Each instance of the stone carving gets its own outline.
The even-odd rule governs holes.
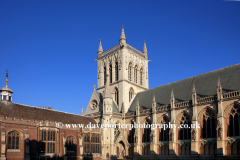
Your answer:
[[[169,141],[172,142],[173,142],[174,132],[173,134],[173,129],[171,128],[169,132]]]
[[[196,139],[196,130],[194,129],[192,129],[192,138],[191,136],[192,141],[195,141]]]
[[[97,101],[95,100],[93,100],[91,105],[91,109],[94,110],[97,108]]]
[[[221,140],[222,138],[222,125],[218,119],[217,126],[217,139]]]

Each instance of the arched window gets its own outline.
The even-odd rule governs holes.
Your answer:
[[[67,151],[74,151],[75,153],[76,149],[76,145],[75,138],[72,136],[68,136],[66,139],[66,145]]]
[[[159,146],[159,155],[168,155],[169,153],[169,144],[168,146],[169,138],[169,128],[163,129],[165,128],[161,127],[159,135],[159,141],[160,141],[162,145]],[[166,123],[168,126],[169,122],[169,119],[165,116],[164,115],[162,122],[161,120],[161,124],[163,127]]]
[[[137,82],[137,68],[138,70],[137,64],[134,69],[134,78],[136,84]]]
[[[109,73],[110,83],[112,83],[112,65],[110,63],[109,68]]]
[[[130,61],[128,68],[128,80],[130,80],[131,82],[132,78],[131,71],[132,67],[132,63]]]
[[[202,134],[202,138],[216,138],[216,127],[215,123],[216,125],[215,117],[214,113],[209,109],[207,109],[203,116],[203,123]]]
[[[134,91],[132,87],[131,86],[129,93],[129,103],[133,97],[134,93]]]
[[[161,130],[159,136],[159,141],[169,141],[169,128],[163,129],[165,128],[161,128]],[[165,124],[169,124],[169,119],[165,116],[164,115],[162,122],[161,120],[161,125],[165,126],[163,125]]]
[[[104,66],[104,86],[106,83],[106,66]]]
[[[240,136],[240,107],[235,105],[232,109],[230,113],[229,114],[229,119],[228,134],[229,137],[236,136]]]
[[[129,130],[128,139],[129,144],[130,143],[134,143],[134,138],[135,132],[134,123],[132,120],[131,125],[131,130]]]
[[[20,137],[19,132],[15,131],[12,131],[8,133],[7,136],[7,149],[19,149],[19,145]]]
[[[118,95],[118,90],[115,86],[114,93],[114,99],[117,104],[118,104],[118,98],[119,100]]]
[[[115,81],[118,81],[118,62],[115,62]]]
[[[140,85],[144,84],[143,83],[143,69],[141,67],[140,72]]]
[[[145,123],[146,128],[145,126],[144,131],[142,139],[143,139],[142,142],[150,142],[151,127],[151,123],[150,120],[147,119]]]
[[[188,127],[191,127],[191,123],[189,115],[185,113],[184,112],[180,121],[179,138],[178,136],[179,140],[190,140],[191,138],[191,128]]]

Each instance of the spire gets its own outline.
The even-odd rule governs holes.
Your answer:
[[[220,80],[220,77],[218,77],[217,91],[218,100],[221,100],[222,95],[221,97],[222,93],[222,88]]]
[[[156,103],[155,96],[154,94],[153,97],[153,103]]]
[[[197,97],[196,93],[195,84],[193,84],[192,97],[192,103],[193,105],[197,104]]]
[[[124,44],[122,45],[126,44],[126,40],[123,24],[122,26],[122,30],[120,38],[119,42],[120,40],[120,44]]]
[[[173,90],[172,88],[171,94],[171,98],[170,102],[171,104],[171,108],[175,108],[175,99]]]
[[[83,106],[81,106],[81,115],[83,115]]]
[[[101,41],[101,39],[100,39],[98,51],[97,53],[100,54],[103,52]]]
[[[156,113],[156,104],[155,95],[153,95],[152,108],[152,113]]]
[[[146,44],[145,39],[144,42],[143,51],[141,51],[145,54],[148,54]]]
[[[140,112],[140,107],[138,98],[137,97],[136,110],[136,115],[139,116]]]
[[[8,69],[6,69],[6,82],[5,87],[8,88]]]

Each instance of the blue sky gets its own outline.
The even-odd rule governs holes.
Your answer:
[[[102,39],[103,51],[119,43],[121,26],[124,25],[127,43],[141,51],[143,47],[144,40],[146,40],[149,56],[149,86],[152,88],[214,70],[239,63],[240,55],[240,1],[204,0],[199,1],[185,0],[137,0],[124,0],[120,1],[110,0],[95,1],[65,0],[31,0],[27,1],[0,0],[0,88],[5,86],[5,70],[9,69],[9,86],[13,91],[13,102],[34,106],[43,106],[52,107],[56,110],[79,114],[82,106],[86,109],[93,90],[92,85],[97,83],[97,62],[96,62],[99,39]]]

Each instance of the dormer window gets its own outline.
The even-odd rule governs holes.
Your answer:
[[[7,100],[7,96],[5,95],[3,95],[3,100]]]

